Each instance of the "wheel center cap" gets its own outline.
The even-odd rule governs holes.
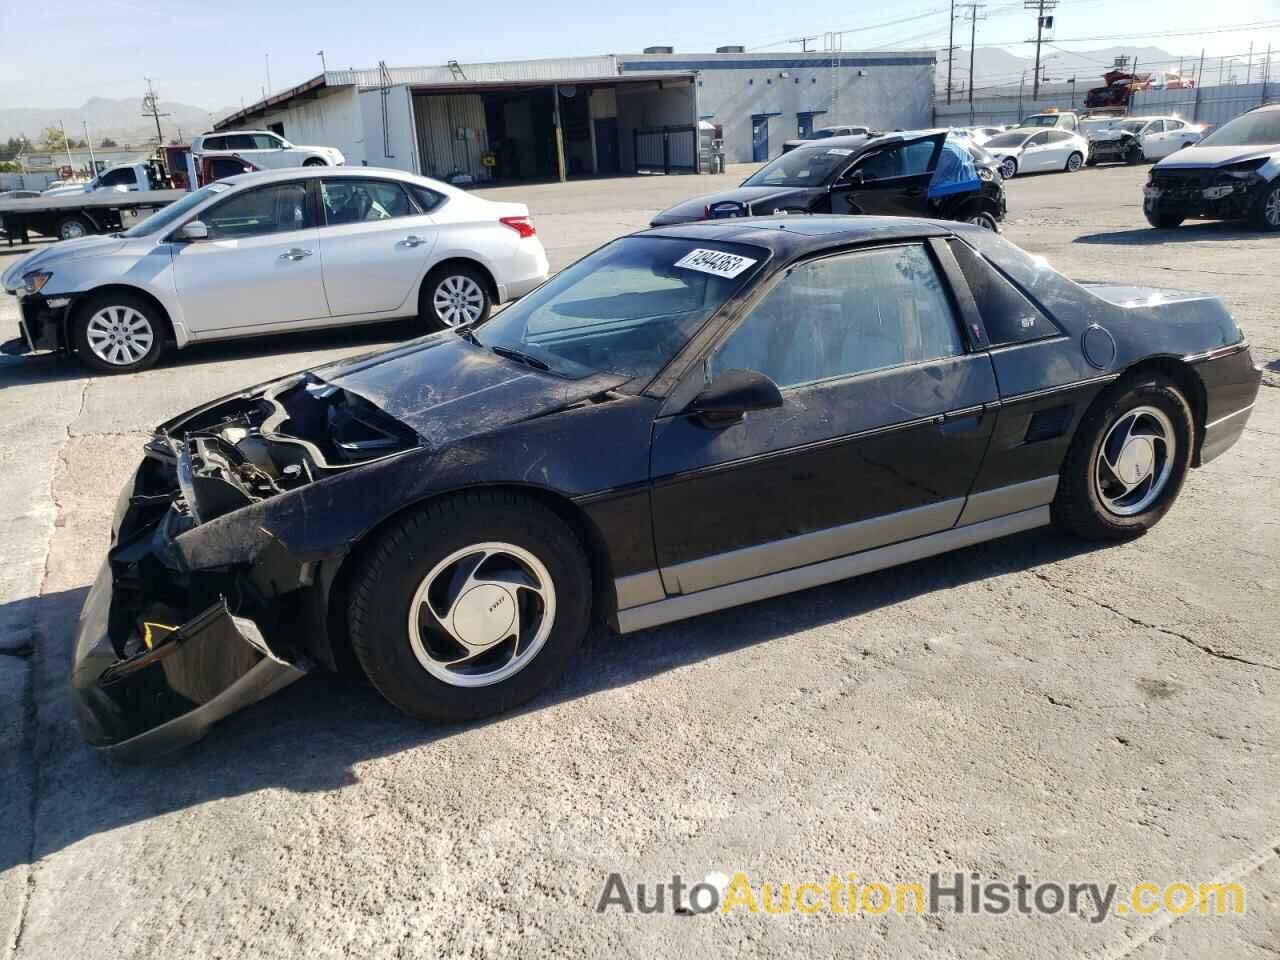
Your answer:
[[[1146,437],[1137,437],[1129,440],[1121,452],[1116,464],[1116,472],[1120,479],[1131,486],[1140,482],[1152,472],[1155,460],[1154,444]]]
[[[457,601],[453,616],[453,628],[457,637],[470,648],[483,648],[489,646],[509,636],[516,617],[516,602],[512,593],[500,585],[489,583],[474,586]]]

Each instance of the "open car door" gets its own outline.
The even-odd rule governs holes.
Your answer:
[[[831,203],[833,213],[859,213],[876,215],[929,216],[929,188],[945,139],[945,132],[886,145],[859,158],[832,186]]]

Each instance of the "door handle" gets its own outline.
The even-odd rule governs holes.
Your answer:
[[[411,235],[401,240],[401,245],[409,247],[415,247],[426,243],[427,241],[424,239],[415,235]]]
[[[280,260],[299,261],[312,255],[312,251],[308,249],[298,248],[292,248],[279,255]]]

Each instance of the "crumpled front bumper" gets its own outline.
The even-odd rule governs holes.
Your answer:
[[[233,616],[222,601],[181,625],[154,625],[154,634],[139,653],[124,660],[119,657],[108,630],[113,574],[105,561],[82,609],[77,631],[71,686],[81,732],[87,742],[105,752],[126,759],[146,759],[174,750],[200,739],[218,720],[283,688],[306,673],[305,665],[285,662],[270,651],[253,621]]]

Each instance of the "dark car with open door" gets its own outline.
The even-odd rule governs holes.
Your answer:
[[[969,222],[995,231],[1005,214],[1005,196],[1001,177],[971,147],[949,136],[946,130],[872,136],[838,137],[815,141],[788,152],[758,170],[737,188],[687,200],[656,215],[650,223],[655,227],[702,220],[786,213],[854,214],[927,217]]]

